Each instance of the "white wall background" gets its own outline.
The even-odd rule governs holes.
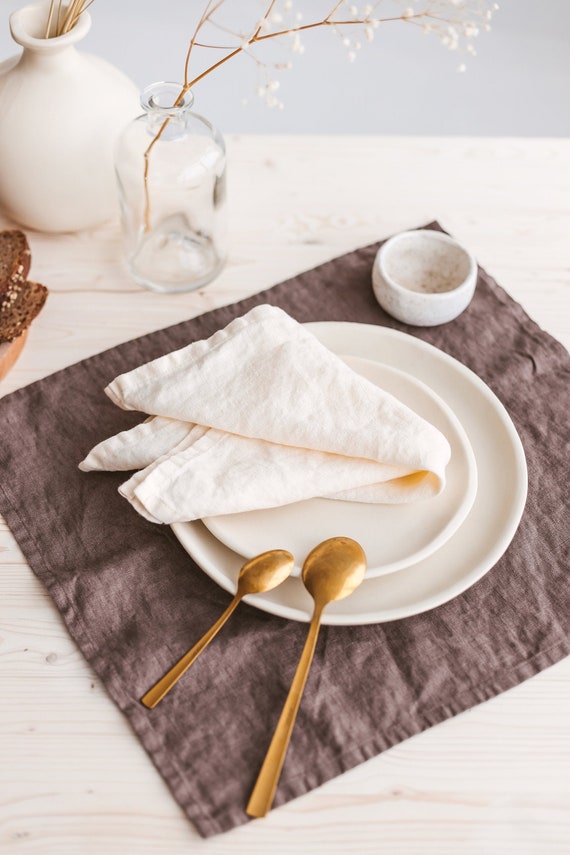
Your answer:
[[[255,65],[244,56],[232,61],[196,87],[196,109],[209,117],[225,133],[346,133],[381,134],[570,136],[570,0],[503,0],[489,32],[476,39],[477,58],[461,56],[442,47],[435,38],[401,22],[387,24],[377,32],[374,42],[364,45],[355,63],[348,63],[345,50],[331,31],[315,31],[304,36],[305,55],[272,53],[273,57],[293,59],[294,69],[281,74],[279,96],[285,103],[285,110],[269,110],[255,95],[258,77]],[[91,10],[93,24],[83,48],[106,58],[126,72],[140,88],[157,80],[181,80],[187,44],[199,11],[203,8],[202,0],[95,0]],[[15,0],[0,0],[0,56],[1,60],[17,52],[8,30],[8,13],[26,3]],[[227,10],[243,22],[252,20],[251,10],[259,11],[261,3],[254,0],[226,0]],[[297,0],[295,7],[304,10],[306,22],[324,6],[322,0]],[[456,73],[457,64],[466,61],[467,73]]]

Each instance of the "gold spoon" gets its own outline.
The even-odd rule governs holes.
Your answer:
[[[343,599],[352,593],[363,581],[366,569],[366,556],[360,545],[353,540],[345,537],[337,537],[326,540],[314,548],[307,557],[303,565],[302,578],[306,588],[314,599],[314,609],[306,640],[288,696],[247,806],[246,813],[252,817],[263,817],[268,813],[272,804],[315,649],[323,610],[328,603]]]
[[[142,704],[152,710],[164,697],[194,662],[215,636],[231,615],[243,597],[250,594],[267,592],[280,584],[289,576],[294,566],[294,556],[288,551],[276,549],[261,554],[251,559],[244,564],[239,573],[236,594],[222,615],[195,645],[185,654],[178,661],[141,699]]]

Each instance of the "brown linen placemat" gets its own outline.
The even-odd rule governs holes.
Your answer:
[[[570,358],[562,345],[540,329],[483,270],[471,306],[457,320],[437,328],[415,329],[395,322],[380,309],[371,290],[371,270],[378,244],[352,252],[241,302],[116,347],[11,394],[0,401],[0,508],[30,565],[49,590],[73,638],[129,721],[177,800],[203,837],[219,833],[247,821],[244,809],[292,678],[308,627],[243,606],[183,680],[153,712],[138,703],[142,694],[217,618],[230,599],[189,559],[168,528],[146,522],[116,493],[125,473],[81,473],[76,466],[94,444],[145,417],[113,406],[102,390],[115,376],[175,348],[207,336],[259,303],[277,304],[300,321],[350,321],[384,325],[411,332],[461,360],[488,383],[508,409],[522,438],[529,469],[529,496],[522,522],[509,549],[493,570],[464,594],[430,612],[388,624],[323,628],[276,798],[277,805],[300,795],[395,744],[520,683],[569,654],[570,597],[567,502],[570,479],[569,396]]]

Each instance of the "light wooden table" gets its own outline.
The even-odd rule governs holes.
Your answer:
[[[430,853],[434,855],[570,853],[570,658],[515,689],[398,746],[259,821],[214,839],[201,840],[179,810],[142,748],[68,636],[49,597],[27,566],[6,526],[0,522],[0,850],[77,855],[206,852],[210,855],[278,855],[282,853]],[[570,140],[490,139],[238,137],[229,140],[232,247],[229,264],[217,281],[199,293],[161,297],[135,288],[121,267],[117,225],[87,233],[53,236],[31,233],[32,277],[51,288],[49,302],[33,326],[24,355],[0,388],[1,395],[83,358],[130,338],[229,303],[348,250],[436,218],[476,253],[479,260],[543,327],[570,348]]]

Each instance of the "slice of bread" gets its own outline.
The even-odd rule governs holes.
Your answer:
[[[20,230],[0,231],[0,380],[7,374],[18,358],[26,342],[29,325],[41,310],[49,293],[44,286],[34,282],[27,281],[31,263],[31,254],[26,235]]]
[[[0,231],[0,300],[10,293],[13,287],[20,285],[26,281],[31,266],[31,254],[27,239],[24,232],[17,230]]]
[[[28,281],[15,285],[0,298],[0,342],[11,342],[22,334],[42,309],[48,294],[48,289],[38,283]]]

